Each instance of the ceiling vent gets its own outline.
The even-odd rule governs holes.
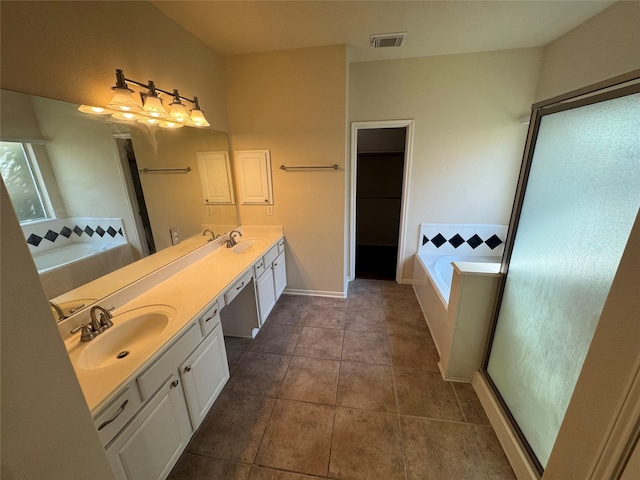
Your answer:
[[[407,33],[405,31],[401,33],[375,34],[370,36],[370,48],[377,48],[398,47],[402,46],[406,38]]]

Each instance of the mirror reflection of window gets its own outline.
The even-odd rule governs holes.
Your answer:
[[[46,194],[40,182],[35,158],[29,144],[14,142],[0,142],[0,171],[11,199],[18,218],[21,224],[28,222],[46,219],[52,217],[46,206],[45,198]]]

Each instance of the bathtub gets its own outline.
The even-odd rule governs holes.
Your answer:
[[[413,288],[432,336],[440,358],[438,365],[443,377],[448,380],[469,382],[481,365],[488,334],[493,317],[493,309],[499,285],[501,257],[494,256],[428,255],[418,253],[414,260],[414,279]]]
[[[446,255],[431,255],[418,253],[417,258],[422,268],[433,285],[446,309],[448,305],[454,269],[453,261],[465,272],[484,273],[498,273],[502,257],[496,256]],[[488,264],[486,265],[477,265],[479,264]]]
[[[129,243],[100,243],[78,242],[61,247],[50,249],[43,252],[33,253],[33,258],[47,296],[51,299],[124,266],[134,261],[133,251]]]

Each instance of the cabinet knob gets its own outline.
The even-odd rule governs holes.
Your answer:
[[[177,387],[179,384],[179,380],[175,379],[177,380],[175,380],[171,383],[171,387]]]
[[[190,372],[192,367],[190,366],[186,366],[184,370],[186,371],[184,372]]]

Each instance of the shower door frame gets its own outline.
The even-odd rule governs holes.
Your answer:
[[[502,433],[501,443],[507,442],[504,448],[515,471],[532,479],[541,478],[544,471],[487,371],[492,346],[516,236],[541,121],[544,116],[593,104],[640,92],[640,69],[639,69],[533,104],[528,132],[510,220],[500,272],[501,276],[493,315],[493,319],[486,346],[483,365],[473,382],[476,389],[487,386],[489,393],[488,399],[478,392],[483,404],[487,403],[496,409],[504,425],[499,428],[494,427],[498,436]],[[610,436],[617,427],[624,437],[602,446],[600,457],[593,462],[591,478],[597,478],[596,473],[621,471],[625,464],[620,462],[621,455],[630,448],[629,444],[640,435],[640,422],[635,422],[632,428],[626,428],[618,422],[609,429]],[[630,400],[640,398],[640,364],[636,369],[636,374],[627,391],[627,402],[619,408],[617,418],[632,418],[629,412],[635,412],[638,408]]]

